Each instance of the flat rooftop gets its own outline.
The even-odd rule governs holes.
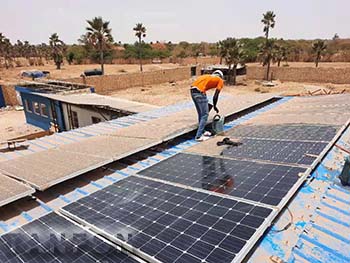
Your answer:
[[[49,80],[47,81],[29,81],[23,82],[17,85],[18,86],[22,88],[25,88],[33,92],[46,93],[54,94],[59,93],[69,92],[83,90],[92,88],[90,86],[82,84],[68,82],[56,80]]]
[[[127,256],[131,251],[133,259],[159,262],[171,262],[177,260],[205,260],[209,262],[240,262],[250,251],[249,262],[269,262],[273,256],[285,261],[293,258],[302,262],[311,259],[323,260],[315,249],[321,249],[323,258],[347,260],[348,239],[336,229],[339,224],[347,227],[345,204],[350,199],[348,190],[336,183],[335,171],[341,170],[340,152],[334,148],[335,143],[347,144],[350,113],[349,95],[336,95],[301,98],[283,98],[274,102],[268,96],[260,99],[245,97],[240,100],[227,98],[220,107],[225,115],[230,116],[235,112],[237,116],[225,125],[226,137],[243,142],[240,147],[219,147],[215,144],[223,138],[218,136],[199,144],[188,137],[176,139],[195,129],[196,121],[191,103],[155,110],[148,114],[137,115],[133,123],[129,118],[129,125],[116,130],[106,126],[97,129],[95,134],[80,140],[80,147],[75,147],[74,140],[65,140],[58,149],[72,153],[94,155],[98,157],[113,157],[117,147],[102,137],[122,139],[159,140],[156,144],[122,159],[116,159],[100,168],[77,177],[67,183],[61,183],[34,195],[37,199],[23,204],[21,200],[15,203],[17,211],[11,210],[12,204],[1,209],[4,233],[20,226],[31,228],[30,220],[40,224],[52,224],[52,216],[74,221],[78,226],[88,226],[94,234],[123,249]],[[329,212],[330,208],[341,216],[337,222],[329,218],[325,219],[320,209]],[[134,213],[146,221],[151,219],[157,227],[152,230],[151,221],[146,227],[134,217]],[[333,231],[334,242],[325,242],[323,238]],[[120,236],[129,233],[136,237],[125,241]],[[184,241],[194,239],[194,243],[186,250]],[[266,104],[247,112],[243,111],[260,103]],[[155,252],[151,248],[155,241],[160,248]],[[321,194],[308,193],[309,186]],[[183,223],[177,225],[171,221],[173,217]],[[189,222],[192,227],[180,230]],[[172,144],[165,146],[169,139],[175,140]],[[142,116],[149,120],[135,121]],[[113,204],[113,209],[108,209],[107,204]],[[22,158],[17,156],[11,160],[16,161]],[[317,217],[308,217],[316,212]],[[149,127],[150,133],[143,133]],[[28,157],[37,153],[27,153]],[[51,168],[46,167],[46,175]],[[142,213],[144,205],[148,208]],[[99,143],[100,136],[104,144]],[[218,247],[213,246],[216,241]]]

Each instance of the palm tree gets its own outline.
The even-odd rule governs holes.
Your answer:
[[[61,65],[63,62],[63,55],[65,47],[65,45],[63,41],[59,39],[59,37],[57,33],[55,33],[51,35],[49,39],[49,44],[51,48],[51,51],[52,57],[56,65],[57,70],[58,69],[61,69]]]
[[[132,29],[135,31],[135,35],[138,39],[139,49],[139,55],[140,69],[141,73],[143,71],[142,64],[142,38],[146,37],[146,27],[141,23],[137,23],[135,27]]]
[[[271,28],[274,28],[275,24],[275,19],[276,15],[272,12],[274,11],[267,11],[264,15],[263,13],[263,18],[261,21],[264,25],[263,31],[265,34],[266,41],[265,42],[265,51],[271,50],[269,49],[274,46],[273,44],[271,47],[271,43],[269,43],[269,33]],[[267,64],[264,64],[268,66],[267,67],[265,77],[266,80],[268,80],[270,71],[270,67],[271,59],[273,57],[267,56],[268,59],[266,60]],[[271,54],[270,54],[271,56],[273,55]]]
[[[228,38],[220,42],[221,46],[221,53],[225,61],[228,66],[228,83],[235,85],[236,83],[237,68],[238,64],[244,64],[246,58],[244,50],[242,45],[237,39],[233,38]]]
[[[105,21],[100,17],[95,17],[91,20],[86,20],[89,25],[86,29],[87,30],[86,37],[93,46],[93,47],[99,51],[100,57],[100,61],[102,74],[104,74],[104,51],[109,45],[113,43],[113,38],[111,34],[112,29],[110,28],[109,27],[109,21]]]
[[[265,79],[268,80],[269,80],[269,74],[270,70],[271,62],[273,58],[276,46],[275,43],[274,39],[268,39],[266,43],[261,45],[260,44],[260,48],[259,57],[260,57],[263,64],[263,66],[267,66],[266,74]]]
[[[224,45],[224,41],[219,41],[217,44],[217,48],[219,52],[218,51],[220,59],[220,60],[219,64],[221,65],[222,64],[222,60],[223,60],[226,54],[226,51]]]
[[[327,46],[323,40],[317,40],[316,42],[312,44],[312,49],[314,54],[315,52],[315,62],[316,68],[317,68],[322,55],[327,48]]]
[[[275,64],[277,61],[277,66],[280,67],[280,65],[281,61],[285,61],[287,65],[288,52],[287,48],[285,46],[279,45],[276,44],[274,49],[273,52],[273,57],[272,59]]]
[[[2,56],[4,59],[4,61],[6,69],[8,69],[12,60],[13,51],[13,47],[9,39],[5,37],[1,32],[0,35],[0,57]]]
[[[273,11],[268,11],[264,14],[263,15],[263,19],[261,21],[264,25],[263,31],[264,31],[266,39],[268,39],[270,30],[270,28],[274,28],[275,24],[275,18],[276,16]]]

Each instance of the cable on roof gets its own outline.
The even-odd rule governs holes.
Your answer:
[[[271,232],[274,233],[279,233],[284,231],[288,229],[289,229],[290,226],[294,224],[294,219],[293,215],[288,207],[286,209],[288,212],[290,216],[290,221],[287,225],[282,228],[277,230],[271,229]]]

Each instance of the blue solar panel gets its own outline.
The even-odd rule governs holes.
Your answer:
[[[336,134],[340,127],[339,126],[321,125],[292,124],[279,124],[277,125],[240,125],[228,131],[228,135],[236,137],[252,138],[273,139],[279,139],[295,141],[321,141],[328,142],[332,140]]]
[[[252,201],[259,202],[269,205],[279,205],[281,201],[299,180],[299,173],[305,172],[306,168],[293,167],[285,165],[266,164],[248,161],[235,160],[188,154],[178,154],[138,173],[145,176],[185,185],[228,195],[247,199]]]
[[[116,262],[123,263],[136,263],[136,260],[112,246],[60,216],[54,213],[51,213],[47,215],[0,237],[0,263],[28,262],[33,263],[76,263],[80,262],[89,263],[101,262],[108,263]]]
[[[155,181],[133,176],[130,176],[122,180],[63,208],[63,212],[93,227],[102,233],[107,233],[110,238],[144,257],[151,258],[156,261],[165,262],[231,262],[240,253],[247,253],[244,249],[254,235],[258,235],[267,226],[264,222],[274,210],[238,201]]]
[[[229,147],[223,150],[222,155],[241,159],[260,160],[273,162],[280,163],[290,164],[307,165],[311,165],[315,161],[317,156],[325,149],[328,143],[318,142],[285,141],[280,141],[263,139],[248,139],[244,138],[241,140],[242,144],[235,147]]]

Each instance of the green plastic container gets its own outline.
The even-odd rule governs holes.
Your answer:
[[[212,128],[213,132],[216,134],[220,134],[224,132],[224,123],[225,119],[224,117],[217,114],[213,117]]]

